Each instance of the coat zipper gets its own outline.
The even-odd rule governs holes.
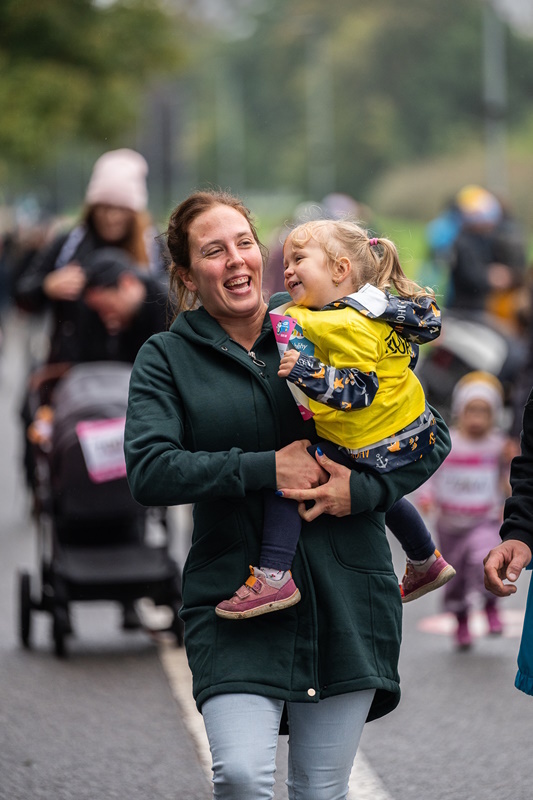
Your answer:
[[[247,354],[252,360],[254,364],[260,367],[266,367],[266,363],[263,361],[257,358],[255,353],[253,350],[249,350],[248,349]]]
[[[229,340],[236,344],[246,352],[248,356],[256,366],[261,367],[266,367],[266,362],[263,361],[257,358],[256,354],[253,350],[249,350],[245,347],[239,343],[232,339]]]

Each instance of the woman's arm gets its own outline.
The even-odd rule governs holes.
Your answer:
[[[451,445],[449,433],[446,425],[438,413],[434,412],[437,425],[437,434],[435,447],[418,461],[390,472],[382,474],[373,471],[357,472],[330,461],[326,456],[316,455],[320,465],[330,474],[330,478],[324,485],[308,490],[296,490],[280,487],[285,498],[301,501],[300,514],[305,520],[310,521],[323,513],[339,516],[375,511],[385,512],[401,497],[412,492],[428,479],[439,467],[450,451]],[[315,505],[309,509],[302,504],[306,501],[315,501]]]
[[[186,447],[186,415],[183,401],[175,384],[161,337],[155,336],[143,345],[134,366],[131,377],[125,435],[125,452],[129,483],[134,498],[143,505],[174,505],[218,498],[243,498],[247,492],[265,488],[276,489],[278,482],[304,488],[315,486],[325,479],[325,473],[305,449],[311,443],[306,440],[295,442],[278,451],[246,452],[236,446],[224,451],[211,452],[207,450],[192,451]]]
[[[17,277],[14,289],[14,296],[17,306],[23,310],[32,313],[39,312],[47,306],[49,300],[43,288],[43,283],[46,277],[53,269],[56,260],[66,239],[66,235],[61,235],[50,244],[38,252],[29,263],[23,273]]]

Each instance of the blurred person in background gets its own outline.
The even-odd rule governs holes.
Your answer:
[[[103,248],[91,254],[84,262],[85,283],[83,297],[86,306],[98,316],[97,323],[90,315],[85,315],[79,339],[78,361],[116,360],[133,363],[140,347],[152,334],[165,330],[167,326],[167,300],[168,288],[166,281],[139,268],[124,250],[117,248]]]
[[[14,298],[19,308],[30,313],[39,313],[48,308],[52,314],[50,345],[47,360],[54,363],[61,362],[71,363],[76,360],[79,317],[83,310],[83,292],[86,278],[81,264],[95,251],[105,247],[118,247],[130,256],[139,268],[149,273],[165,274],[164,248],[147,211],[148,195],[146,181],[148,166],[143,155],[125,148],[104,153],[95,163],[85,195],[85,208],[80,222],[69,232],[58,237],[46,248],[35,256],[27,267],[17,278],[14,288]]]
[[[456,207],[459,211],[462,223],[453,245],[450,266],[447,307],[462,312],[487,312],[496,319],[512,328],[517,311],[518,296],[513,293],[522,285],[526,266],[525,250],[517,227],[509,213],[495,195],[480,186],[468,185],[459,191],[456,197]]]
[[[95,250],[84,259],[83,266],[84,283],[76,321],[76,335],[70,339],[71,363],[106,361],[133,363],[140,347],[153,334],[166,329],[168,284],[159,277],[139,268],[124,249],[107,247]],[[33,486],[33,473],[35,462],[31,445],[34,441],[35,423],[50,406],[41,404],[33,414],[28,395],[21,413],[25,429],[25,467],[28,485]],[[123,602],[122,627],[128,630],[140,628],[141,623],[133,602]],[[51,385],[64,374],[63,370],[70,365],[62,362],[46,366],[43,373],[44,378],[56,366],[62,371],[51,375]]]
[[[157,280],[166,280],[165,249],[148,213],[147,162],[141,154],[126,148],[105,152],[94,165],[85,196],[85,208],[80,222],[70,231],[57,237],[31,260],[26,269],[18,275],[14,288],[14,298],[19,308],[33,315],[49,312],[51,331],[45,369],[31,375],[21,408],[24,438],[23,458],[26,481],[31,490],[34,485],[35,461],[27,435],[34,418],[31,387],[34,377],[51,387],[71,364],[89,361],[114,360],[132,363],[141,344],[153,333],[165,329],[166,317],[164,301],[158,296]],[[136,629],[140,623],[133,604],[125,603],[123,613],[123,628]],[[108,296],[119,295],[120,310],[113,315],[109,310],[113,303]],[[93,284],[87,289],[88,280]],[[116,286],[108,284],[116,280]]]
[[[509,492],[509,459],[506,435],[498,428],[502,408],[503,390],[499,381],[490,373],[475,371],[464,376],[456,385],[452,398],[451,453],[440,468],[416,494],[416,505],[433,516],[440,547],[444,549],[456,569],[456,577],[444,587],[444,608],[456,617],[455,641],[459,649],[469,649],[472,643],[469,619],[473,594],[481,596],[490,634],[502,633],[502,624],[498,611],[496,598],[484,589],[482,560],[488,549],[497,543],[504,501]]]
[[[512,459],[510,473],[510,483],[512,492],[505,502],[503,523],[500,529],[501,543],[492,548],[484,560],[486,588],[497,597],[506,597],[517,592],[517,588],[515,584],[524,568],[531,569],[533,550],[533,390],[531,392],[523,410],[523,424],[520,444],[521,452]],[[533,695],[533,583],[530,582],[518,659],[518,669],[515,681],[516,688],[529,695]]]

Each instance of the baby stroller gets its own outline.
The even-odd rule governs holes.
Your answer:
[[[48,612],[52,618],[52,634],[56,656],[66,656],[66,639],[71,632],[69,604],[74,601],[109,600],[125,605],[147,597],[157,606],[168,606],[172,612],[171,630],[180,646],[183,640],[183,629],[178,614],[181,603],[181,580],[178,566],[170,556],[164,520],[165,509],[160,509],[159,541],[150,541],[150,516],[155,513],[134,502],[128,487],[123,452],[123,436],[131,366],[123,363],[97,362],[70,366],[63,376],[50,378],[45,369],[41,379],[34,380],[29,394],[35,420],[28,430],[34,452],[33,493],[38,535],[39,581],[34,581],[26,571],[19,574],[20,638],[24,647],[30,647],[32,611]],[[36,582],[41,585],[38,593],[33,589]]]

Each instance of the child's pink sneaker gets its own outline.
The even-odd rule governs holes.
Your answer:
[[[400,585],[400,590],[403,604],[404,603],[414,600],[443,585],[456,575],[454,568],[446,562],[438,550],[435,550],[436,560],[431,563],[426,570],[420,567],[416,567],[409,561],[407,561],[405,574]]]
[[[228,619],[242,619],[276,611],[292,606],[300,601],[301,595],[293,580],[291,572],[288,570],[280,580],[276,581],[267,578],[263,571],[255,567],[250,566],[250,576],[245,583],[237,590],[231,599],[223,601],[216,606],[215,611],[218,616]]]

